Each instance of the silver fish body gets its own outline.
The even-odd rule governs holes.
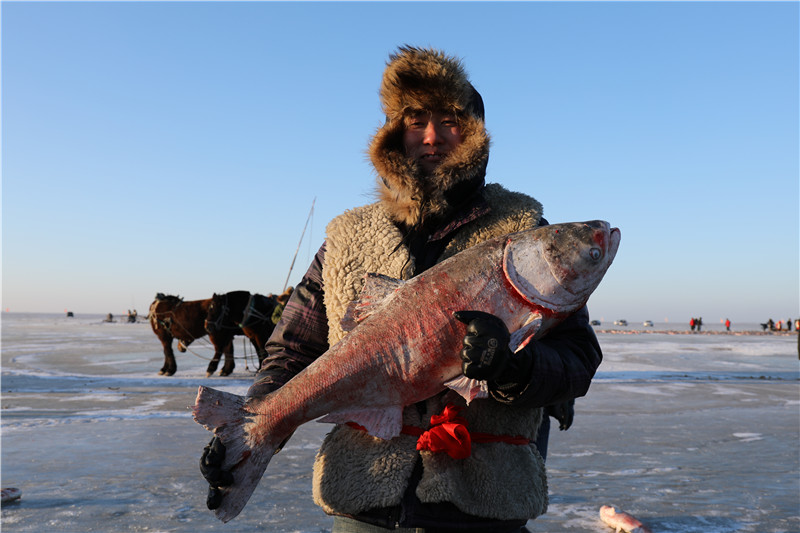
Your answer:
[[[257,485],[275,450],[299,425],[323,417],[320,421],[336,423],[356,422],[377,438],[389,439],[401,433],[403,407],[436,395],[447,387],[455,389],[469,401],[480,395],[480,384],[462,376],[460,352],[466,327],[452,316],[458,310],[480,310],[499,316],[512,333],[510,349],[517,351],[533,338],[538,338],[575,311],[583,307],[614,259],[619,244],[620,232],[603,221],[556,224],[491,239],[459,253],[406,282],[369,274],[359,301],[352,304],[342,325],[349,333],[289,382],[264,398],[250,399],[204,387],[199,388],[193,418],[220,437],[228,450],[223,467],[233,472],[234,485],[224,488],[222,504],[215,512],[225,523],[239,514]]]

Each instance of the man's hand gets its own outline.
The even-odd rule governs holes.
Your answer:
[[[498,316],[478,311],[456,311],[453,316],[467,325],[467,333],[463,341],[464,346],[461,352],[463,374],[470,378],[487,381],[490,391],[502,391],[503,395],[515,395],[524,390],[531,378],[534,352],[532,348],[536,341],[530,341],[526,347],[513,354],[509,348],[510,334],[505,324]]]
[[[567,401],[550,405],[546,407],[546,415],[551,416],[559,421],[559,429],[563,431],[567,430],[572,424],[574,417],[574,406],[575,400],[572,399]]]
[[[218,508],[222,501],[222,493],[219,487],[230,486],[233,482],[233,475],[228,471],[221,468],[225,458],[226,449],[220,438],[215,436],[204,449],[200,462],[200,467],[201,473],[209,484],[209,490],[207,498],[207,507],[211,510]]]
[[[506,326],[502,320],[494,315],[479,311],[459,311],[454,313],[455,318],[467,325],[467,334],[463,340],[463,348],[460,353],[464,375],[470,378],[479,380],[496,381],[504,372],[508,364],[510,335]]]

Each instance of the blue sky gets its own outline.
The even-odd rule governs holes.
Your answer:
[[[313,200],[317,203],[289,283],[296,284],[322,241],[326,223],[341,211],[372,201],[375,177],[365,155],[369,138],[382,123],[377,90],[388,54],[404,43],[440,48],[462,58],[473,82],[484,97],[492,146],[487,180],[537,197],[551,222],[604,219],[621,228],[622,242],[616,260],[588,305],[594,318],[684,322],[701,315],[705,322],[779,320],[800,315],[798,79],[798,2],[521,2],[373,3],[175,2],[4,2],[0,5],[2,21],[2,310],[25,312],[123,313],[133,306],[144,314],[157,291],[198,299],[233,290],[267,293],[281,291]]]

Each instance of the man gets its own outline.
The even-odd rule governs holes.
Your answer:
[[[327,227],[326,240],[302,281],[296,287],[267,346],[268,355],[247,395],[258,398],[280,387],[346,335],[340,324],[349,303],[357,298],[364,274],[374,272],[407,280],[456,253],[489,238],[546,224],[539,201],[484,181],[489,149],[482,98],[469,81],[460,61],[437,50],[402,47],[391,56],[383,77],[379,97],[387,120],[370,142],[369,155],[378,176],[379,201],[338,215]],[[492,434],[499,442],[473,443],[471,455],[457,460],[446,454],[416,449],[417,438],[406,434],[386,441],[346,424],[335,426],[319,449],[314,466],[313,494],[315,502],[334,517],[333,532],[432,531],[473,531],[503,533],[524,531],[526,521],[546,512],[547,486],[543,459],[549,427],[542,407],[558,403],[562,429],[571,422],[571,401],[585,394],[602,356],[584,308],[541,339],[513,355],[508,351],[509,333],[500,319],[477,310],[466,310],[457,315],[468,327],[461,354],[465,376],[488,381],[490,398],[466,403],[450,391],[405,408],[403,424],[425,430],[452,405],[469,423],[469,432]],[[209,507],[219,506],[219,487],[231,479],[218,468],[221,443],[215,438],[202,456],[201,469],[211,485]],[[491,362],[482,357],[489,346],[496,346]]]

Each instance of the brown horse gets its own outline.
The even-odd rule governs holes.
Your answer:
[[[266,296],[259,294],[251,294],[243,315],[241,325],[243,333],[249,338],[256,348],[259,362],[259,368],[266,355],[265,345],[275,327],[273,320],[273,313],[278,302],[277,298],[273,295]]]
[[[213,294],[206,318],[205,329],[215,347],[214,357],[208,367],[207,376],[211,375],[216,369],[223,351],[227,358],[219,375],[225,376],[230,374],[234,369],[233,348],[234,335],[244,335],[241,325],[244,313],[251,295],[248,291],[233,291],[222,294]],[[250,339],[257,352],[259,348],[254,340]]]
[[[204,325],[211,299],[190,301],[184,301],[180,297],[158,293],[150,307],[148,317],[153,331],[159,339],[163,347],[165,362],[158,375],[172,375],[178,370],[172,346],[173,338],[178,339],[178,350],[184,353],[188,345],[195,340],[206,335]]]

